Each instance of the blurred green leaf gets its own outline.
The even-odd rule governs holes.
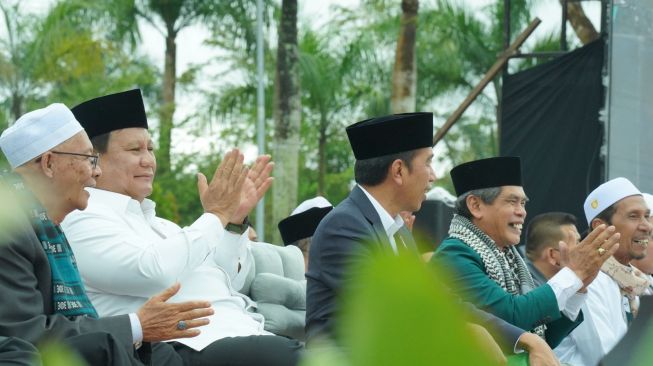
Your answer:
[[[43,366],[86,366],[86,363],[75,353],[67,346],[61,343],[52,341],[44,344],[39,347],[39,351],[43,362]]]
[[[390,256],[381,255],[372,257],[353,269],[353,278],[342,294],[343,310],[338,320],[338,337],[351,365],[493,365],[492,361],[480,350],[485,349],[479,345],[468,331],[461,311],[441,284],[442,276],[415,257],[409,256]],[[337,352],[328,352],[328,348],[318,350],[318,356],[312,354],[305,366],[323,365],[342,356]]]

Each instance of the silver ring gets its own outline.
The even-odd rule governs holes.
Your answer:
[[[176,328],[179,330],[183,330],[187,329],[187,323],[184,321],[182,320],[178,322]]]

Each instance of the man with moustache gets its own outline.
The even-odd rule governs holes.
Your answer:
[[[653,295],[653,245],[649,245],[647,248],[647,255],[642,259],[636,259],[631,262],[633,266],[640,270],[647,275],[649,280],[652,284],[642,295]],[[644,199],[649,209],[653,209],[653,195],[647,193],[643,193]],[[653,217],[649,217],[649,222],[653,223]]]
[[[583,320],[579,309],[585,299],[585,288],[594,278],[607,257],[603,253],[611,254],[617,250],[618,234],[614,234],[614,227],[599,226],[578,246],[568,247],[562,243],[561,270],[542,286],[536,288],[526,265],[514,246],[519,243],[526,212],[525,206],[528,199],[522,186],[521,163],[519,157],[497,157],[464,163],[452,169],[451,176],[457,194],[456,211],[449,230],[449,237],[444,240],[434,255],[433,260],[448,269],[453,276],[450,288],[464,299],[522,329],[530,330],[546,340],[553,348]]]
[[[230,196],[215,195],[212,188],[218,181],[228,178],[220,168],[210,185],[202,174],[198,174],[198,193],[204,212],[192,225],[182,228],[168,220],[156,216],[155,203],[146,198],[152,193],[156,164],[141,92],[137,89],[92,99],[74,107],[72,111],[85,129],[101,159],[100,166],[105,174],[98,179],[96,188],[89,188],[90,198],[87,210],[74,212],[62,224],[79,259],[80,269],[91,298],[100,313],[108,315],[124,312],[141,306],[149,295],[177,280],[183,287],[174,299],[198,298],[211,302],[215,313],[201,334],[193,339],[178,339],[172,344],[187,364],[198,365],[296,365],[302,347],[297,341],[274,335],[264,330],[264,317],[255,311],[256,303],[238,292],[253,262],[247,238],[248,230],[247,215],[271,185],[273,179],[269,175],[273,166],[268,155],[259,157],[248,174],[243,165],[243,154],[236,149],[224,156],[232,170],[244,172],[238,179],[244,184],[242,200],[240,191],[224,192]],[[240,202],[233,209],[225,210],[232,202]]]
[[[600,251],[606,260],[596,278],[589,286],[587,299],[585,305],[589,313],[588,324],[583,324],[555,350],[557,354],[575,364],[594,365],[616,345],[626,332],[629,324],[636,315],[639,303],[639,296],[650,286],[650,282],[646,276],[631,265],[631,261],[645,258],[653,226],[650,221],[650,211],[640,191],[627,178],[619,177],[602,184],[589,194],[584,203],[585,216],[591,229],[603,225],[613,225],[620,237],[618,250],[611,256],[605,251]]]
[[[391,255],[402,253],[419,256],[412,236],[405,226],[400,212],[405,211],[413,212],[418,211],[436,177],[431,165],[433,156],[432,146],[433,118],[431,113],[406,113],[369,119],[348,126],[346,130],[356,161],[354,168],[355,179],[357,184],[347,197],[322,219],[312,239],[307,274],[307,308],[306,321],[307,341],[309,346],[318,338],[333,336],[334,319],[338,312],[338,294],[349,276],[347,270],[377,251]],[[507,323],[468,304],[460,304],[497,338],[505,353],[512,353],[517,350],[527,350],[532,364],[557,364],[550,348],[539,338]]]
[[[85,132],[68,108],[62,104],[53,104],[48,107],[30,112],[20,118],[0,135],[0,146],[15,173],[3,173],[0,185],[17,201],[14,214],[3,220],[0,234],[0,334],[17,337],[36,345],[46,341],[55,341],[69,345],[91,365],[136,365],[140,364],[181,365],[181,358],[165,343],[152,344],[146,343],[195,336],[201,332],[196,328],[208,324],[206,317],[213,313],[208,302],[198,301],[174,304],[165,302],[179,290],[178,284],[153,295],[148,301],[127,314],[100,318],[88,297],[80,277],[74,255],[59,224],[71,211],[86,209],[89,195],[84,189],[95,185],[95,181],[101,174],[92,146]],[[178,321],[187,324],[185,330],[177,327]]]

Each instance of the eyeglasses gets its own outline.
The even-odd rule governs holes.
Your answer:
[[[56,151],[52,150],[51,152],[55,154],[65,155],[78,156],[87,158],[89,162],[90,162],[93,169],[95,169],[97,166],[99,158],[99,154],[92,155],[79,153],[64,152]]]

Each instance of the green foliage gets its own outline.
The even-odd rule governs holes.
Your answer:
[[[53,102],[61,102],[72,106],[84,100],[139,85],[147,91],[158,79],[157,71],[148,59],[125,48],[116,38],[122,31],[115,28],[119,24],[103,29],[106,33],[98,31],[103,22],[87,18],[97,12],[97,3],[77,0],[57,2],[47,14],[41,17],[21,13],[18,6],[2,9],[11,20],[8,24],[11,31],[0,42],[7,47],[0,51],[0,96],[4,97],[3,114],[11,114],[13,119],[26,112]],[[112,11],[117,12],[120,7],[114,6]]]
[[[352,269],[354,276],[342,294],[342,311],[337,324],[340,343],[346,352],[342,353],[333,348],[329,349],[317,348],[317,355],[310,352],[304,366],[325,365],[330,361],[342,365],[492,365],[491,360],[480,350],[484,349],[467,330],[462,312],[445,289],[442,274],[432,268],[428,268],[417,257],[378,255]]]
[[[157,215],[168,219],[182,226],[190,225],[203,213],[203,209],[199,197],[197,189],[197,173],[202,172],[210,181],[221,160],[221,156],[208,155],[206,156],[183,156],[176,163],[171,174],[157,176],[155,180],[153,193],[149,198],[156,202]]]
[[[86,362],[82,359],[67,346],[59,342],[51,341],[38,346],[42,361],[43,366],[85,366]]]

